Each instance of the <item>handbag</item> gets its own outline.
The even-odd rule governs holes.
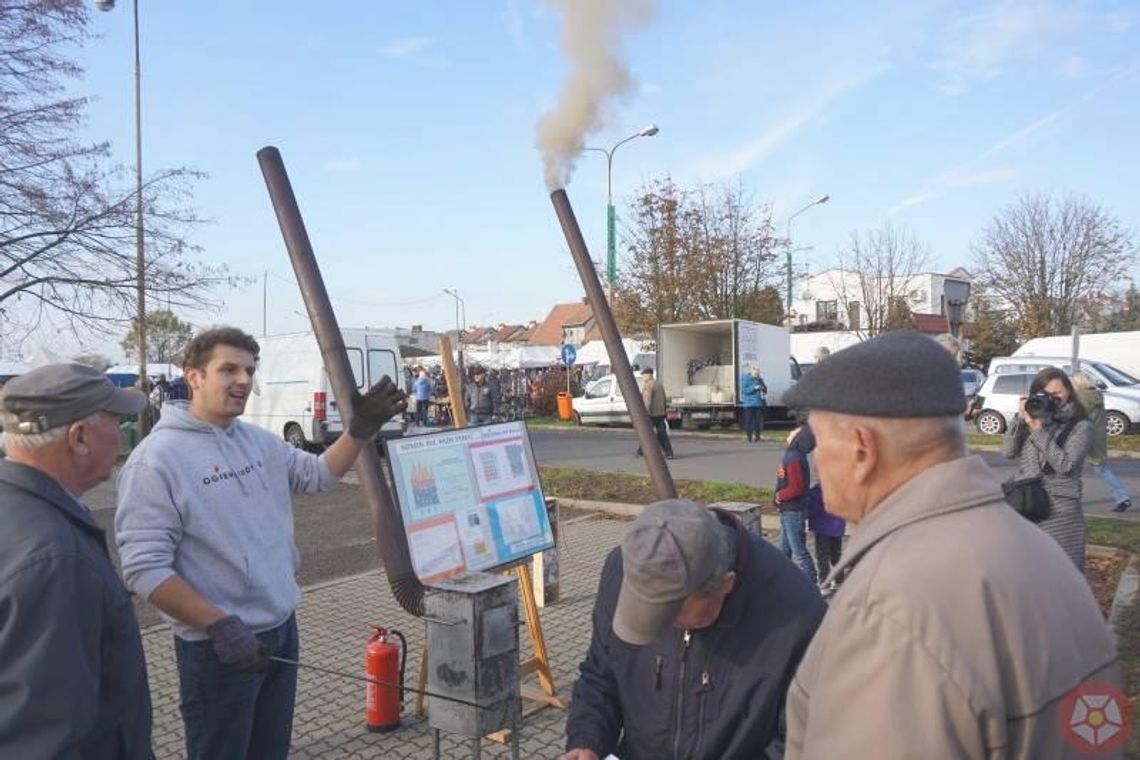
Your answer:
[[[1016,511],[1031,522],[1038,523],[1048,518],[1052,510],[1051,500],[1044,486],[1043,476],[1039,475],[1030,477],[1005,481],[1002,486],[1005,499]],[[1075,425],[1075,421],[1070,421],[1064,425],[1055,439],[1057,446],[1063,446]],[[1053,468],[1047,464],[1043,469],[1043,474],[1053,474]]]
[[[1051,502],[1041,476],[1010,480],[1002,484],[1005,500],[1021,515],[1032,522],[1038,523],[1048,518],[1051,513]]]

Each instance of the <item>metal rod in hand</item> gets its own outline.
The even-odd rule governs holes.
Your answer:
[[[462,699],[398,684],[371,677],[331,669],[277,656],[270,656],[270,660],[286,664],[348,679],[366,682],[419,694],[485,710],[490,708],[485,705]]]

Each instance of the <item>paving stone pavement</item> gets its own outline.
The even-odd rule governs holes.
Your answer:
[[[418,650],[425,637],[424,624],[403,611],[392,596],[383,572],[371,572],[307,588],[298,611],[302,662],[363,675],[364,650],[374,623],[399,629],[409,641],[406,683],[415,687],[418,676]],[[402,727],[388,734],[371,734],[364,727],[365,683],[302,669],[299,679],[291,758],[431,758],[433,735],[426,721],[413,716],[413,697],[407,697]],[[600,517],[563,523],[560,537],[561,601],[539,611],[558,694],[569,697],[579,663],[589,645],[591,612],[598,578],[605,556],[619,541],[628,522]],[[143,638],[149,670],[154,716],[154,748],[157,758],[178,758],[184,755],[182,722],[178,707],[178,679],[174,661],[172,636],[164,624],[145,629]],[[521,758],[557,758],[563,750],[565,711],[545,709],[526,718],[520,733]],[[447,758],[472,757],[468,739],[444,734],[440,756]],[[510,746],[484,740],[482,752],[485,757],[510,757]],[[524,626],[520,631],[521,657],[531,657],[530,637]]]

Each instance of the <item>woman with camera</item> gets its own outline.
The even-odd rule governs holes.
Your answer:
[[[1037,524],[1055,539],[1083,574],[1085,563],[1086,526],[1081,502],[1082,490],[1082,466],[1091,446],[1092,430],[1086,412],[1077,399],[1073,385],[1066,373],[1057,368],[1046,368],[1036,375],[1030,385],[1029,396],[1022,400],[1019,413],[1004,436],[1002,451],[1006,458],[1019,460],[1018,479],[1040,477],[1050,503],[1049,516]]]

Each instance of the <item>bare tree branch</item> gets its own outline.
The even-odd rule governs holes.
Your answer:
[[[1083,311],[1090,301],[1102,299],[1124,281],[1136,255],[1134,234],[1096,204],[1086,199],[1073,196],[1056,197],[1043,194],[1027,194],[997,214],[973,246],[975,268],[980,285],[1007,305],[1018,322],[1018,332],[1021,339],[1069,332],[1082,318]]]

